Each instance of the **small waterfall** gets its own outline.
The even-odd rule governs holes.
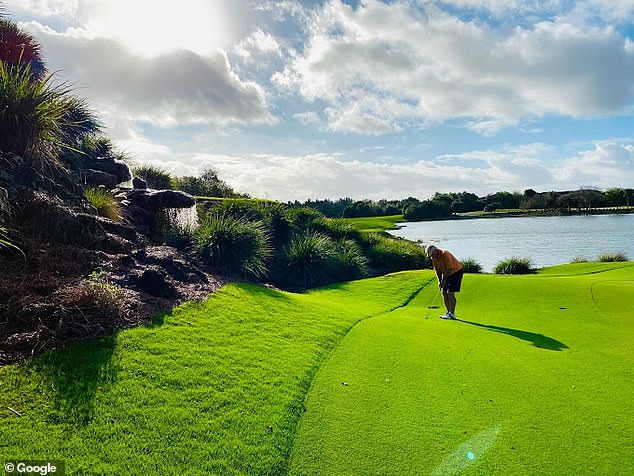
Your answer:
[[[166,213],[169,225],[182,231],[194,231],[198,226],[198,214],[196,205],[188,208],[170,208],[166,209]]]

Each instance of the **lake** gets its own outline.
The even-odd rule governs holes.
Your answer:
[[[619,252],[624,253],[630,260],[634,260],[634,214],[603,215],[528,217],[484,218],[415,222],[405,223],[402,229],[390,231],[393,235],[428,244],[433,244],[450,251],[460,259],[473,258],[482,265],[484,272],[491,272],[498,262],[514,256],[530,258],[533,266],[538,268],[552,265],[568,263],[576,257],[582,257],[590,261],[596,261],[601,254]]]

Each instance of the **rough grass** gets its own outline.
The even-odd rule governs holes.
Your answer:
[[[634,417],[627,403],[634,399],[634,361],[631,343],[634,336],[634,321],[630,304],[634,296],[634,263],[612,264],[584,263],[553,268],[532,276],[466,275],[458,301],[458,321],[444,321],[436,318],[443,310],[432,311],[428,320],[423,318],[435,292],[434,286],[428,286],[407,306],[364,321],[353,328],[320,371],[310,391],[293,452],[291,474],[330,475],[409,474],[563,474],[634,474],[634,451],[630,442]]]

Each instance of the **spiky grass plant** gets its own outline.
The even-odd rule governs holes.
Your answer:
[[[0,251],[5,250],[16,251],[24,256],[24,252],[16,245],[10,240],[7,234],[8,233],[6,229],[0,227]]]
[[[173,187],[171,175],[166,171],[155,165],[146,164],[134,167],[132,171],[133,175],[146,181],[148,188],[155,189],[172,189]]]
[[[365,253],[369,260],[368,265],[377,272],[382,273],[411,269],[418,269],[427,267],[429,262],[422,248],[413,242],[400,238],[390,237],[384,234],[376,233],[370,233],[365,240],[364,245],[366,249]]]
[[[604,253],[599,256],[599,261],[602,262],[623,262],[628,261],[627,257],[624,253],[620,252],[616,252],[612,253]]]
[[[101,188],[87,188],[84,193],[86,198],[91,205],[96,208],[99,215],[110,219],[114,221],[121,221],[121,203],[115,198],[113,194],[108,191]]]
[[[341,240],[335,243],[335,250],[332,257],[333,263],[333,268],[335,281],[345,281],[359,279],[368,276],[367,259],[363,254],[358,244],[352,240]]]
[[[494,274],[529,274],[535,271],[529,258],[513,257],[502,261],[497,264],[494,269]]]
[[[284,281],[292,285],[307,288],[317,286],[326,282],[328,276],[331,272],[332,260],[336,252],[335,242],[329,237],[315,232],[307,231],[295,235],[287,246],[282,249],[280,261],[280,266]]]
[[[85,100],[71,94],[71,90],[65,83],[54,84],[52,74],[41,81],[32,80],[31,64],[10,65],[0,60],[0,135],[0,150],[26,158],[36,170],[43,171],[51,166],[58,165],[58,155],[61,149],[68,146],[64,138],[68,127],[74,126],[69,119],[71,111],[82,108],[87,109]]]
[[[227,215],[205,215],[196,231],[196,236],[198,253],[202,262],[215,268],[234,272],[238,272],[257,277],[267,275],[267,263],[272,253],[268,232],[261,221],[249,221],[243,218],[237,218]]]
[[[466,258],[461,261],[463,268],[465,273],[472,273],[476,274],[478,273],[482,273],[482,265],[478,261],[473,258]]]
[[[43,79],[46,73],[46,69],[42,58],[40,45],[32,36],[25,32],[14,22],[3,17],[3,11],[0,9],[0,60],[9,65],[13,65],[26,64],[30,65],[29,72],[32,79],[39,80]]]

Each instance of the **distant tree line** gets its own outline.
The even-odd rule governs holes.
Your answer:
[[[289,205],[314,208],[328,217],[366,217],[402,214],[408,220],[440,219],[449,217],[454,214],[480,211],[493,212],[504,210],[544,210],[548,211],[561,210],[586,210],[602,207],[629,207],[634,205],[634,188],[611,188],[604,192],[594,189],[581,189],[573,191],[558,191],[538,192],[532,189],[526,189],[523,193],[502,191],[480,197],[475,194],[465,191],[458,193],[437,193],[430,199],[422,201],[413,197],[400,200],[354,200],[348,197],[336,200],[314,200],[289,202]]]

